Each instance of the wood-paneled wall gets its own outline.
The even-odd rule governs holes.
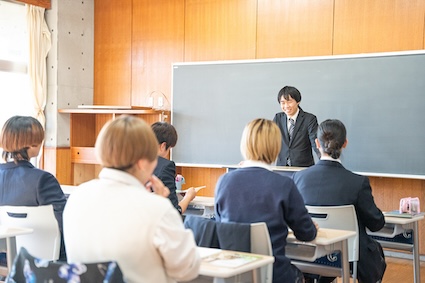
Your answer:
[[[131,105],[147,105],[147,100],[150,96],[153,98],[161,97],[162,92],[171,102],[171,67],[172,63],[177,61],[181,62],[184,61],[184,36],[185,20],[184,15],[185,5],[184,0],[150,1],[152,0],[143,0],[139,1],[133,1],[132,50],[132,76]],[[170,108],[170,104],[164,106]]]
[[[332,55],[334,11],[334,0],[301,0],[297,1],[291,0],[272,0],[268,1],[258,1],[257,38],[257,54],[256,58],[271,58],[290,57],[309,56]]]
[[[95,5],[94,28],[95,26],[94,41],[94,104],[105,105],[122,105],[127,106],[131,105],[131,94],[132,82],[131,84],[132,66],[132,0],[108,1],[95,0]]]
[[[424,49],[425,27],[425,0],[265,0],[133,0],[111,1],[95,0],[95,53],[94,100],[96,104],[113,105],[147,105],[147,98],[152,92],[161,91],[171,102],[171,62],[187,61],[222,60],[331,55]],[[373,177],[371,181],[376,202],[384,210],[395,209],[401,196],[419,196],[422,201],[422,209],[425,210],[425,180],[415,180],[396,178],[381,178]],[[199,191],[199,195],[213,195],[216,180],[225,169],[208,168],[178,167],[178,171],[186,177],[186,186],[207,185],[207,189]],[[425,255],[425,244],[421,244],[421,253]],[[421,222],[421,232],[423,236],[425,224]],[[275,94],[271,94],[270,99],[274,99]]]

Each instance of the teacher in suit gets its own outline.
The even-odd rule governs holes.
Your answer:
[[[342,122],[338,120],[326,120],[319,125],[316,144],[321,153],[321,160],[315,165],[302,171],[296,172],[293,176],[294,181],[304,199],[306,205],[319,205],[324,206],[347,205],[355,205],[359,229],[359,249],[358,278],[360,283],[371,283],[380,282],[383,276],[386,266],[383,252],[380,244],[370,237],[366,232],[366,228],[372,231],[379,231],[385,224],[384,216],[379,208],[375,204],[369,180],[367,177],[356,174],[344,168],[339,159],[343,148],[347,146],[346,129]],[[328,278],[320,278],[319,283],[333,281]]]
[[[297,88],[290,86],[284,86],[279,92],[277,98],[283,112],[277,113],[275,116],[273,121],[278,125],[282,135],[282,147],[278,157],[276,166],[288,166],[307,167],[314,164],[312,149],[316,152],[317,155],[320,159],[320,153],[315,146],[316,135],[318,124],[316,116],[310,113],[303,111],[299,105],[301,101],[301,94]]]

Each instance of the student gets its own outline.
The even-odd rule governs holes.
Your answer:
[[[170,190],[152,173],[157,164],[158,142],[149,125],[141,119],[134,116],[123,115],[104,125],[98,136],[95,146],[96,157],[103,167],[99,175],[99,179],[92,180],[81,185],[70,195],[64,213],[65,242],[68,248],[68,262],[88,262],[117,261],[127,283],[153,282],[164,283],[190,280],[197,277],[200,265],[200,260],[193,234],[189,230],[185,230],[179,214],[167,198]]]
[[[186,190],[183,198],[179,203],[177,198],[175,181],[176,173],[176,167],[174,162],[167,159],[169,155],[170,149],[176,145],[178,137],[177,132],[173,126],[165,122],[157,122],[152,125],[152,128],[157,138],[159,144],[158,155],[158,163],[154,171],[154,175],[158,177],[170,190],[169,198],[175,208],[182,214],[185,212],[189,204],[196,196],[196,192],[193,187]]]
[[[366,228],[372,231],[378,231],[384,226],[385,222],[384,217],[380,209],[375,204],[368,178],[367,177],[355,174],[344,168],[339,159],[348,142],[346,138],[346,129],[342,122],[338,120],[326,120],[320,124],[318,131],[318,136],[315,142],[317,147],[321,153],[321,159],[316,165],[301,171],[297,172],[292,176],[300,192],[304,199],[306,205],[321,205],[325,206],[346,205],[354,205],[356,210],[359,228],[359,252],[358,275],[359,282],[364,283],[375,283],[382,279],[386,266],[383,252],[380,244],[371,238],[366,232]],[[334,278],[321,278],[319,282],[331,282]]]
[[[0,164],[0,205],[27,206],[32,206],[53,205],[54,213],[56,219],[61,233],[63,235],[62,215],[66,201],[66,198],[56,178],[48,172],[36,168],[30,163],[30,159],[38,156],[44,139],[44,129],[38,120],[32,117],[26,116],[13,116],[6,121],[2,130],[0,140],[1,144],[3,161],[7,163]],[[65,247],[63,243],[63,237],[62,237],[59,260],[66,260],[66,256]]]
[[[273,267],[273,283],[286,283],[303,282],[303,275],[295,266],[291,265],[290,259],[285,256],[286,239],[288,234],[288,226],[292,229],[296,238],[302,241],[312,241],[316,236],[317,230],[304,205],[303,200],[291,178],[272,172],[270,166],[276,159],[281,147],[281,136],[279,128],[271,120],[261,119],[256,119],[247,124],[243,132],[240,147],[244,160],[241,164],[242,167],[221,176],[217,184],[215,194],[215,209],[217,221],[247,223],[266,222],[270,234],[275,261]]]
[[[274,122],[278,125],[282,136],[282,147],[277,160],[277,166],[291,166],[306,167],[314,164],[314,160],[312,152],[312,148],[314,149],[318,157],[320,158],[320,152],[316,149],[314,139],[315,141],[318,124],[316,116],[312,114],[303,111],[299,105],[301,101],[301,93],[295,87],[289,86],[284,86],[279,92],[277,98],[283,112],[277,113],[274,118]]]

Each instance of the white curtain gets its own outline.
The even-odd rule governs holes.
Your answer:
[[[44,8],[26,4],[26,12],[29,41],[29,53],[28,72],[31,82],[34,106],[34,115],[45,128],[45,119],[44,110],[46,105],[47,97],[46,58],[51,46],[51,35],[44,17]]]
[[[32,94],[34,110],[33,117],[37,118],[45,129],[46,124],[44,111],[47,99],[47,85],[46,62],[46,58],[51,47],[51,35],[44,17],[44,8],[26,4],[26,11],[27,25],[29,40],[29,52],[28,73],[32,90]],[[42,163],[43,149],[42,146],[38,157],[31,162],[37,167],[43,167]]]

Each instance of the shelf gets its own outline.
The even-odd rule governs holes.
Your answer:
[[[74,114],[161,114],[169,112],[169,110],[149,109],[126,109],[104,108],[74,108],[72,109],[59,109],[58,111],[59,113]]]
[[[101,168],[96,158],[94,147],[97,136],[104,124],[120,115],[130,115],[141,118],[149,124],[152,124],[158,121],[167,121],[170,116],[170,110],[154,109],[144,107],[110,106],[98,105],[100,106],[84,105],[77,108],[63,109],[58,110],[59,113],[70,114],[70,153],[71,161],[69,174],[72,185],[77,185],[89,180],[96,178]]]

